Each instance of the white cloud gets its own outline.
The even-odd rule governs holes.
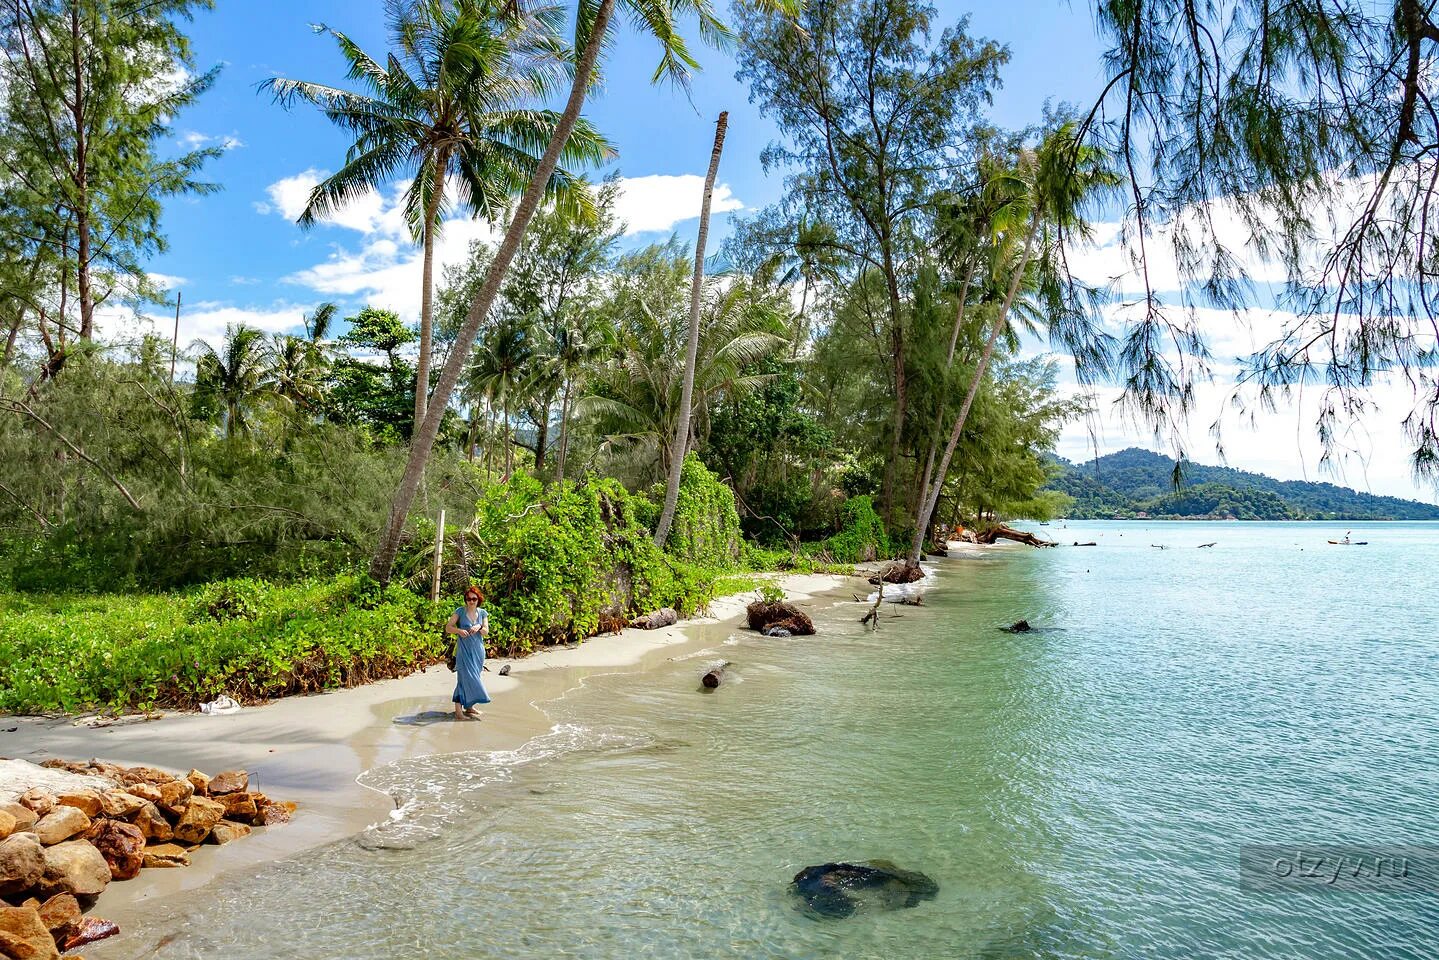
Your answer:
[[[154,272],[147,272],[147,276],[151,283],[163,290],[171,290],[184,285],[188,282],[186,278]]]
[[[299,331],[303,329],[303,317],[308,307],[286,303],[278,303],[268,306],[241,306],[213,301],[206,301],[182,307],[179,324],[178,344],[182,355],[197,338],[218,345],[230,325],[246,325],[270,333]],[[135,340],[146,334],[154,334],[169,339],[174,335],[174,312],[137,314],[127,308],[116,306],[103,308],[97,312],[97,324],[106,339],[121,341]]]
[[[176,141],[178,145],[193,150],[212,144],[218,144],[222,149],[227,151],[245,146],[244,142],[235,134],[216,136],[209,135],[195,131],[186,131]]]
[[[617,217],[626,224],[626,235],[671,230],[680,222],[698,218],[703,198],[704,177],[692,174],[676,175],[654,175],[620,178],[616,210]],[[711,201],[711,215],[744,209],[743,203],[735,197],[727,184],[716,184]]]

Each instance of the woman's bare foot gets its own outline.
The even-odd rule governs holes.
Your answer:
[[[454,718],[457,720],[464,720],[467,716],[457,704],[454,709]]]
[[[482,720],[482,714],[478,709],[471,707],[466,710],[467,716],[474,720]]]

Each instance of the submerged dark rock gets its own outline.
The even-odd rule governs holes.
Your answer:
[[[791,604],[782,601],[776,602],[757,601],[747,606],[747,621],[750,629],[757,630],[767,636],[777,635],[770,632],[775,628],[788,631],[788,635],[797,636],[813,635],[816,631],[813,622],[809,616]]]
[[[862,863],[830,863],[808,867],[796,874],[791,884],[791,891],[801,898],[812,913],[825,918],[846,918],[861,910],[889,910],[914,907],[925,900],[935,899],[939,886],[925,874],[902,869],[887,861],[873,860]]]
[[[1005,628],[1009,633],[1018,633],[1029,632],[1033,629],[1027,619],[1022,619]]]

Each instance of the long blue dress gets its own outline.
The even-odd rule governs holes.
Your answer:
[[[455,653],[457,682],[452,701],[467,710],[475,705],[491,702],[482,684],[482,672],[485,658],[484,635],[470,636],[457,636]],[[470,621],[466,607],[461,607],[456,610],[457,628],[468,630],[482,625],[487,619],[487,612],[482,608],[478,608],[475,621]]]

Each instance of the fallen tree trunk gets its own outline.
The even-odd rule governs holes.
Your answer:
[[[813,635],[816,631],[811,618],[790,603],[758,601],[747,606],[747,620],[749,628],[759,631],[767,636],[790,636]]]
[[[702,686],[707,689],[713,689],[718,688],[725,678],[725,672],[729,662],[725,661],[718,664],[713,667],[702,676],[701,681]]]
[[[1057,545],[1053,542],[1043,540],[1030,533],[1013,529],[1003,524],[997,524],[976,535],[975,542],[980,544],[993,545],[998,539],[1005,539],[1037,547],[1052,547]]]

